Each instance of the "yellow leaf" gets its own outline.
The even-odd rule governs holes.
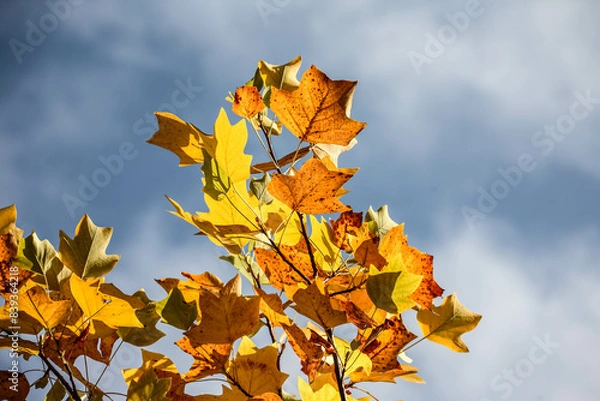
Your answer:
[[[100,337],[107,336],[111,334],[120,327],[133,327],[142,328],[143,324],[138,320],[135,313],[136,309],[132,307],[130,303],[118,297],[102,294],[99,290],[99,286],[103,280],[99,279],[86,281],[80,278],[76,275],[72,275],[69,280],[71,292],[75,300],[81,308],[85,318],[89,320],[90,324],[90,335],[94,337]]]
[[[146,142],[161,147],[172,152],[180,158],[180,166],[186,166],[203,162],[203,148],[210,154],[214,153],[214,149],[216,142],[214,137],[206,134],[191,124],[184,121],[173,114],[165,112],[155,112],[158,122],[158,131]]]
[[[226,369],[229,376],[233,378],[238,385],[244,389],[247,394],[259,395],[270,392],[274,393],[278,393],[286,379],[288,375],[280,371],[277,367],[278,353],[277,346],[274,344],[258,349],[248,337],[243,337],[238,349],[238,353],[234,360],[227,363]]]
[[[469,352],[468,348],[461,338],[461,335],[475,329],[482,317],[482,316],[469,310],[460,303],[454,292],[451,296],[446,297],[440,306],[433,305],[430,311],[423,308],[417,313],[417,319],[424,336],[429,340],[445,346],[450,349],[456,352]]]
[[[277,116],[290,131],[301,140],[311,143],[332,144],[347,146],[352,140],[367,125],[347,117],[346,110],[357,82],[345,81],[333,81],[313,65],[303,76],[298,89],[292,92],[272,88],[270,107]]]
[[[338,248],[334,245],[333,238],[333,233],[330,226],[322,216],[320,222],[316,217],[311,215],[310,220],[311,231],[310,240],[315,249],[314,256],[317,263],[326,271],[332,272],[339,268],[342,261],[341,253]]]
[[[236,183],[247,180],[250,176],[250,167],[252,159],[251,155],[244,154],[244,149],[247,142],[247,133],[246,124],[243,120],[232,126],[229,121],[227,114],[222,107],[214,126],[215,137],[217,142],[214,157],[220,167],[230,179],[232,183]]]
[[[275,197],[295,211],[308,214],[322,214],[345,211],[350,209],[338,200],[338,191],[353,175],[339,171],[331,171],[319,160],[314,157],[305,162],[296,175],[275,174],[268,186],[268,191]]]
[[[301,65],[302,58],[298,56],[286,64],[280,65],[274,65],[261,60],[258,63],[258,69],[264,83],[268,87],[272,86],[279,89],[283,89],[289,91],[293,91],[298,88],[299,82],[296,76]]]
[[[346,316],[344,312],[334,309],[331,304],[332,299],[322,287],[322,282],[316,281],[305,288],[300,288],[296,287],[292,289],[292,293],[288,294],[296,304],[292,306],[295,310],[319,324],[324,329],[332,328],[347,322]],[[285,291],[288,292],[288,287]]]
[[[24,313],[30,316],[40,324],[39,329],[51,329],[57,326],[67,319],[70,309],[71,301],[67,300],[58,301],[54,301],[49,298],[45,290],[39,286],[32,287],[24,294],[20,294],[19,313]]]

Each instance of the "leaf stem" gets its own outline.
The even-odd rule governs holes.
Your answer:
[[[43,349],[43,343],[39,343],[39,355],[43,362],[47,365],[49,370],[54,374],[66,390],[71,396],[75,401],[82,401],[76,389],[75,383],[71,374],[71,386],[65,379],[51,363],[48,359],[44,354]]]
[[[346,393],[346,389],[344,385],[344,380],[343,367],[340,360],[334,340],[333,329],[327,327],[326,332],[328,340],[334,348],[335,352],[333,355],[335,375],[339,393],[341,401],[347,401]]]

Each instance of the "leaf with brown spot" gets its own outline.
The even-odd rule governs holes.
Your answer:
[[[296,175],[275,174],[268,186],[269,193],[295,211],[308,214],[324,214],[346,211],[350,208],[340,202],[338,192],[344,184],[353,176],[341,171],[331,171],[320,160],[313,158],[306,161]]]
[[[403,231],[404,225],[402,224],[390,229],[381,241],[381,245],[379,251],[389,263],[396,259],[403,265],[403,270],[413,274],[422,276],[423,278],[416,291],[410,295],[410,299],[427,309],[431,309],[431,303],[433,299],[442,295],[444,290],[438,285],[433,276],[433,256],[422,252],[416,248],[408,245],[407,238]]]
[[[341,80],[333,81],[313,65],[302,77],[298,89],[292,92],[272,88],[270,107],[284,125],[299,139],[310,143],[327,144],[333,144],[347,146],[356,135],[367,125],[347,117],[346,110],[351,100],[353,92],[357,82]]]
[[[336,245],[341,249],[347,252],[351,252],[351,249],[348,235],[357,236],[359,232],[362,222],[362,212],[353,212],[352,210],[341,213],[338,219],[331,221],[331,224]]]
[[[272,286],[280,290],[284,289],[284,286],[293,286],[304,281],[301,275],[290,266],[291,264],[306,277],[312,277],[313,271],[305,241],[300,241],[295,246],[283,245],[279,246],[282,256],[274,249],[255,248],[255,254],[257,262],[268,278]]]
[[[247,119],[251,119],[257,115],[261,111],[266,107],[257,88],[253,86],[243,86],[236,89],[232,106],[232,111],[236,114]]]
[[[17,257],[18,251],[17,241],[13,234],[8,233],[0,235],[0,294],[7,294],[6,298],[12,289],[18,290],[33,274],[32,272],[21,269],[11,263]]]
[[[29,382],[24,373],[18,372],[16,383],[12,382],[13,372],[7,371],[0,371],[0,392],[2,400],[11,401],[26,401],[31,387]],[[17,388],[16,392],[13,388]]]
[[[288,336],[289,343],[301,362],[301,369],[308,377],[311,383],[319,372],[320,367],[326,362],[323,361],[324,353],[323,348],[315,342],[311,341],[311,337],[307,337],[306,331],[310,331],[307,329],[302,329],[295,324],[290,325],[284,325],[282,326]]]
[[[394,369],[400,368],[400,364],[397,359],[401,351],[410,341],[414,340],[417,336],[409,331],[404,325],[400,316],[393,316],[387,320],[379,327],[365,330],[357,339],[360,343],[360,350],[372,359],[372,371],[377,372],[383,372]]]

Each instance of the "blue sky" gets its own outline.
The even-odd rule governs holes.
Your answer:
[[[359,80],[351,115],[368,124],[354,149],[341,157],[341,166],[362,168],[347,186],[352,192],[343,198],[358,211],[388,203],[393,220],[405,223],[411,244],[435,256],[436,277],[449,294],[456,291],[462,303],[485,316],[476,332],[465,335],[471,354],[455,354],[433,343],[422,343],[410,352],[428,385],[404,383],[377,388],[383,399],[428,400],[596,400],[598,391],[600,308],[598,261],[600,257],[600,146],[599,3],[592,0],[560,1],[361,1],[301,2],[297,0],[166,2],[70,0],[23,1],[0,4],[0,108],[0,205],[18,204],[19,226],[57,244],[59,228],[71,234],[81,214],[88,213],[97,224],[116,228],[109,251],[123,255],[120,263],[108,278],[130,293],[143,286],[154,299],[164,295],[151,278],[210,270],[230,278],[234,271],[216,259],[221,252],[205,239],[193,236],[194,229],[164,211],[170,208],[162,194],[168,194],[190,210],[203,210],[200,173],[196,167],[178,168],[175,156],[145,143],[156,127],[151,112],[177,103],[176,114],[209,132],[227,94],[251,77],[259,58],[278,65],[302,54],[303,70],[314,64],[334,79]],[[82,180],[90,180],[103,165],[100,159],[118,154],[121,148],[131,157],[91,199],[70,212],[63,202],[65,194],[77,196]],[[552,343],[543,362],[533,364],[530,351],[540,340]],[[172,102],[176,90],[187,94]],[[168,340],[156,349],[171,350]]]

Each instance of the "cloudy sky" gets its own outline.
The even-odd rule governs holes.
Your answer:
[[[347,186],[352,192],[343,199],[357,211],[388,203],[393,220],[405,223],[411,244],[435,256],[436,277],[449,294],[456,291],[462,303],[485,316],[477,330],[464,336],[472,353],[459,355],[433,343],[422,343],[409,352],[428,384],[401,383],[377,387],[382,400],[555,401],[569,399],[596,401],[598,392],[600,309],[598,262],[600,255],[600,74],[599,2],[593,0],[343,1],[256,0],[244,1],[97,1],[87,0],[2,1],[0,7],[0,206],[17,203],[21,227],[57,244],[59,228],[71,234],[81,214],[88,213],[97,224],[116,228],[109,251],[122,254],[122,260],[108,278],[130,293],[143,286],[152,298],[162,298],[163,292],[150,278],[209,270],[230,278],[234,272],[215,258],[221,253],[205,239],[193,236],[194,229],[167,213],[166,193],[190,210],[204,210],[198,168],[178,168],[176,157],[145,142],[157,128],[151,112],[173,106],[172,96],[178,89],[186,95],[178,100],[175,114],[209,132],[227,93],[250,78],[260,58],[278,65],[302,54],[303,70],[314,64],[333,78],[360,81],[354,97],[353,117],[368,124],[354,149],[341,157],[341,166],[362,168]],[[108,184],[82,199],[79,192],[83,181],[92,180],[104,160],[121,152],[129,154],[121,170],[110,175]],[[69,207],[64,200],[78,197],[83,202]],[[172,350],[168,339],[157,350]],[[184,371],[189,359],[176,359]]]

